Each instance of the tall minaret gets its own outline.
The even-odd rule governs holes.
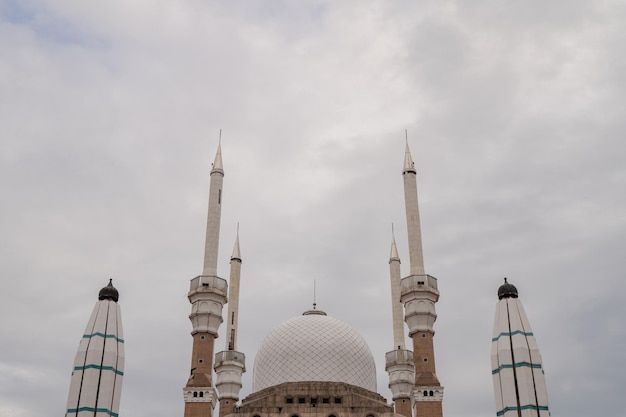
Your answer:
[[[518,298],[518,293],[516,287],[509,283],[505,277],[505,283],[499,287],[491,352],[492,371],[495,395],[497,416],[510,417],[545,417],[549,416],[547,391],[541,356],[533,333],[523,307]]]
[[[229,308],[228,307],[226,342],[225,350],[215,355],[215,364],[214,368],[216,372],[217,378],[216,386],[219,393],[220,411],[218,416],[223,417],[234,412],[236,404],[239,399],[239,393],[242,386],[242,375],[245,371],[245,355],[236,350],[237,338],[239,294],[241,265],[242,263],[239,244],[239,234],[238,230],[230,263],[230,290],[228,302]]]
[[[214,341],[218,336],[218,329],[223,320],[222,315],[223,306],[227,301],[227,281],[217,276],[217,258],[219,238],[222,196],[222,186],[224,174],[221,155],[221,145],[219,145],[210,175],[210,186],[205,251],[203,274],[191,280],[188,298],[192,306],[192,311],[189,316],[192,326],[193,345],[190,376],[184,390],[184,396],[185,406],[184,417],[210,417],[217,401],[217,394],[212,382]]]
[[[415,417],[442,417],[443,388],[440,384],[436,374],[433,339],[435,333],[433,325],[437,317],[434,304],[439,300],[439,293],[437,287],[437,279],[425,273],[422,250],[421,234],[416,179],[416,172],[407,142],[406,146],[403,173],[405,201],[409,245],[410,269],[410,275],[401,280],[401,301],[404,305],[405,311],[405,320],[409,329],[409,335],[413,341],[413,349],[415,368],[415,387],[413,393],[415,412]]]
[[[390,267],[392,307],[392,318],[394,342],[395,349],[386,353],[386,366],[385,370],[389,373],[389,388],[391,389],[395,412],[406,417],[412,417],[411,397],[415,382],[415,373],[413,352],[405,349],[404,328],[404,324],[402,318],[402,304],[400,300],[400,278],[401,274],[400,269],[400,261],[394,236],[392,230],[392,238],[391,251],[389,263]]]
[[[120,305],[118,305],[119,293],[113,286],[111,279],[109,284],[100,290],[98,299],[85,330],[76,355],[71,380],[67,404],[66,417],[91,417],[118,416],[119,410],[125,357]]]

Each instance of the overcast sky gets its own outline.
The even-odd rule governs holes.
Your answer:
[[[356,328],[367,340],[377,363],[379,393],[391,401],[383,354],[393,348],[388,262],[393,221],[404,275],[409,273],[401,173],[406,131],[417,169],[426,271],[439,279],[435,346],[438,375],[445,388],[444,411],[449,417],[495,416],[489,353],[497,290],[505,276],[517,286],[543,356],[552,416],[626,416],[622,390],[626,386],[625,261],[626,217],[626,2],[609,0],[415,1],[251,1],[229,2],[186,0],[85,2],[77,0],[0,0],[0,181],[1,193],[0,415],[4,417],[50,417],[64,414],[74,354],[100,289],[112,278],[120,293],[127,357],[120,415],[127,417],[167,417],[183,415],[182,389],[189,373],[192,340],[187,293],[190,279],[201,273],[210,169],[221,128],[225,176],[218,274],[226,278],[238,221],[243,261],[238,348],[248,356],[242,397],[249,393],[256,347],[274,326],[310,308],[316,279],[318,308]],[[215,350],[224,349],[225,337],[218,338]]]

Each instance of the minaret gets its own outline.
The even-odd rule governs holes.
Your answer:
[[[547,391],[541,356],[533,333],[523,307],[519,299],[516,287],[509,283],[505,277],[505,283],[499,287],[491,352],[492,371],[496,405],[496,415],[506,417],[545,417],[550,416],[548,405]]]
[[[245,371],[245,355],[236,350],[237,338],[240,275],[242,262],[239,244],[239,236],[238,230],[230,263],[230,290],[228,304],[229,305],[227,319],[226,346],[224,351],[218,352],[215,356],[215,364],[214,368],[217,376],[216,386],[219,393],[220,411],[218,416],[223,417],[234,412],[236,404],[239,399],[239,393],[242,386],[242,375]]]
[[[404,330],[404,324],[402,318],[402,304],[400,301],[400,261],[394,236],[392,231],[392,238],[391,251],[389,263],[390,267],[392,310],[392,318],[394,342],[395,348],[391,351],[386,353],[386,366],[385,370],[389,373],[389,387],[392,391],[395,413],[400,414],[406,417],[412,417],[411,395],[415,384],[415,373],[413,352],[405,349]]]
[[[66,417],[104,417],[117,416],[119,411],[125,356],[120,306],[118,305],[119,293],[113,286],[111,279],[109,284],[100,290],[98,300],[94,308],[78,348],[74,363],[67,404]]]
[[[184,396],[185,406],[184,417],[210,417],[217,401],[217,394],[212,382],[214,341],[218,336],[218,329],[223,320],[222,315],[223,306],[227,301],[227,284],[225,280],[217,276],[217,262],[222,196],[222,186],[224,174],[221,155],[221,146],[219,144],[210,175],[210,183],[206,238],[203,274],[191,280],[188,298],[192,306],[192,311],[189,316],[192,326],[193,345],[190,376],[184,390]]]
[[[407,142],[406,146],[403,173],[405,201],[409,245],[410,269],[410,275],[401,280],[401,301],[404,305],[405,311],[405,320],[409,329],[409,335],[412,339],[415,368],[415,385],[413,393],[415,412],[415,417],[442,417],[443,388],[440,384],[436,374],[433,339],[435,333],[433,325],[437,317],[434,304],[439,300],[439,293],[437,287],[437,279],[425,273],[422,250],[421,234],[416,179],[416,172]]]

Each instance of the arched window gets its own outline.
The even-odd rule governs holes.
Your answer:
[[[430,391],[429,392],[429,396],[434,396],[434,392],[432,390]]]
[[[203,394],[203,392],[199,392],[199,397],[203,397],[204,392]]]
[[[194,399],[196,397],[198,397],[198,392],[194,391],[193,394]]]

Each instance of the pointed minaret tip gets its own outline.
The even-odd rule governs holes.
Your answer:
[[[391,246],[390,261],[393,260],[400,260],[398,253],[397,246],[395,240],[395,238],[393,228],[393,223],[392,225],[392,239]]]
[[[238,228],[239,230],[239,226],[238,224],[237,231],[233,252],[231,258],[231,260],[237,260],[241,261],[240,247],[239,242],[239,233]]]
[[[215,158],[211,172],[212,173],[217,172],[224,173],[223,168],[221,150],[221,130],[220,132],[220,141],[218,144],[218,146]]]
[[[408,143],[408,138],[405,145],[405,159],[404,164],[403,173],[410,172],[416,173],[413,160],[411,156],[411,155]]]

